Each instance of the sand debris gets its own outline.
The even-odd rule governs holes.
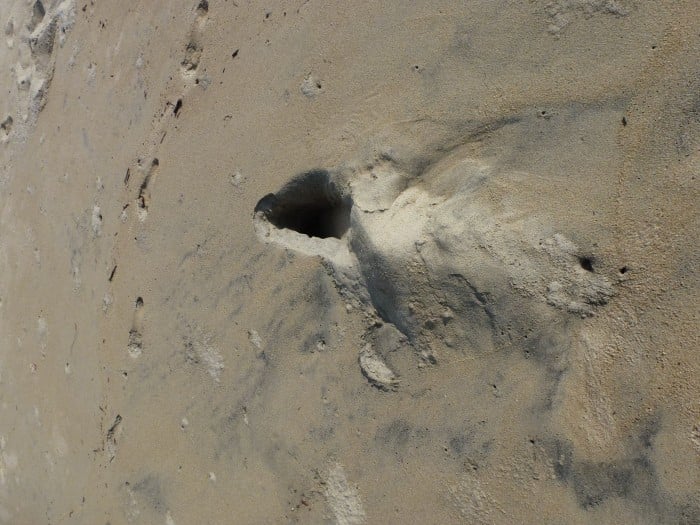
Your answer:
[[[396,374],[391,370],[380,356],[376,354],[372,348],[371,344],[367,344],[360,353],[359,360],[360,367],[363,374],[373,386],[385,391],[394,390],[398,387],[398,380]]]
[[[336,463],[329,470],[325,482],[325,486],[324,495],[336,519],[335,523],[339,525],[358,525],[365,522],[365,513],[357,490],[349,484],[342,465]]]

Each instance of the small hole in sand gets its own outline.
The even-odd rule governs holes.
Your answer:
[[[593,260],[589,257],[579,257],[579,261],[581,268],[589,272],[593,272],[594,271],[593,266]]]
[[[620,274],[626,274],[628,271],[629,270],[627,266],[624,266],[620,268],[619,271]]]
[[[255,209],[255,213],[261,213],[271,224],[280,229],[289,229],[311,237],[324,238],[342,238],[349,228],[352,203],[350,198],[341,194],[334,183],[330,179],[330,174],[324,170],[314,170],[296,177],[276,194],[269,194],[259,201]]]

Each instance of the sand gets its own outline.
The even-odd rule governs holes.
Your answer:
[[[694,1],[577,0],[514,2],[297,2],[5,0],[0,11],[0,282],[0,523],[188,524],[193,523],[497,523],[700,523],[700,350],[699,313],[700,26]]]

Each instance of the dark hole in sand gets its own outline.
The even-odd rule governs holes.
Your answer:
[[[269,194],[259,201],[255,209],[256,213],[261,212],[270,223],[280,229],[289,229],[311,237],[324,238],[342,238],[349,228],[352,203],[350,197],[342,195],[330,178],[330,174],[325,170],[312,170],[296,177],[275,194]]]
[[[589,272],[593,272],[594,271],[593,264],[593,260],[589,257],[579,257],[579,262],[582,268],[587,271]]]

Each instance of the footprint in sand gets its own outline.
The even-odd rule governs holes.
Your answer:
[[[159,160],[155,157],[152,161],[140,188],[137,200],[137,207],[139,220],[143,222],[146,220],[148,213],[149,206],[151,202],[151,189],[156,177],[159,164]]]
[[[202,39],[202,33],[208,19],[209,3],[205,0],[201,0],[196,8],[196,17],[191,30],[189,40],[186,46],[184,56],[181,62],[181,71],[182,77],[186,80],[195,80],[203,50]]]
[[[132,326],[129,332],[129,337],[127,349],[129,354],[132,358],[137,358],[142,354],[143,348],[143,338],[142,334],[143,330],[144,314],[143,310],[144,302],[142,297],[137,297],[135,304],[135,309],[133,317]]]
[[[9,139],[13,124],[13,120],[12,116],[8,116],[5,120],[0,123],[0,141],[4,142]]]

